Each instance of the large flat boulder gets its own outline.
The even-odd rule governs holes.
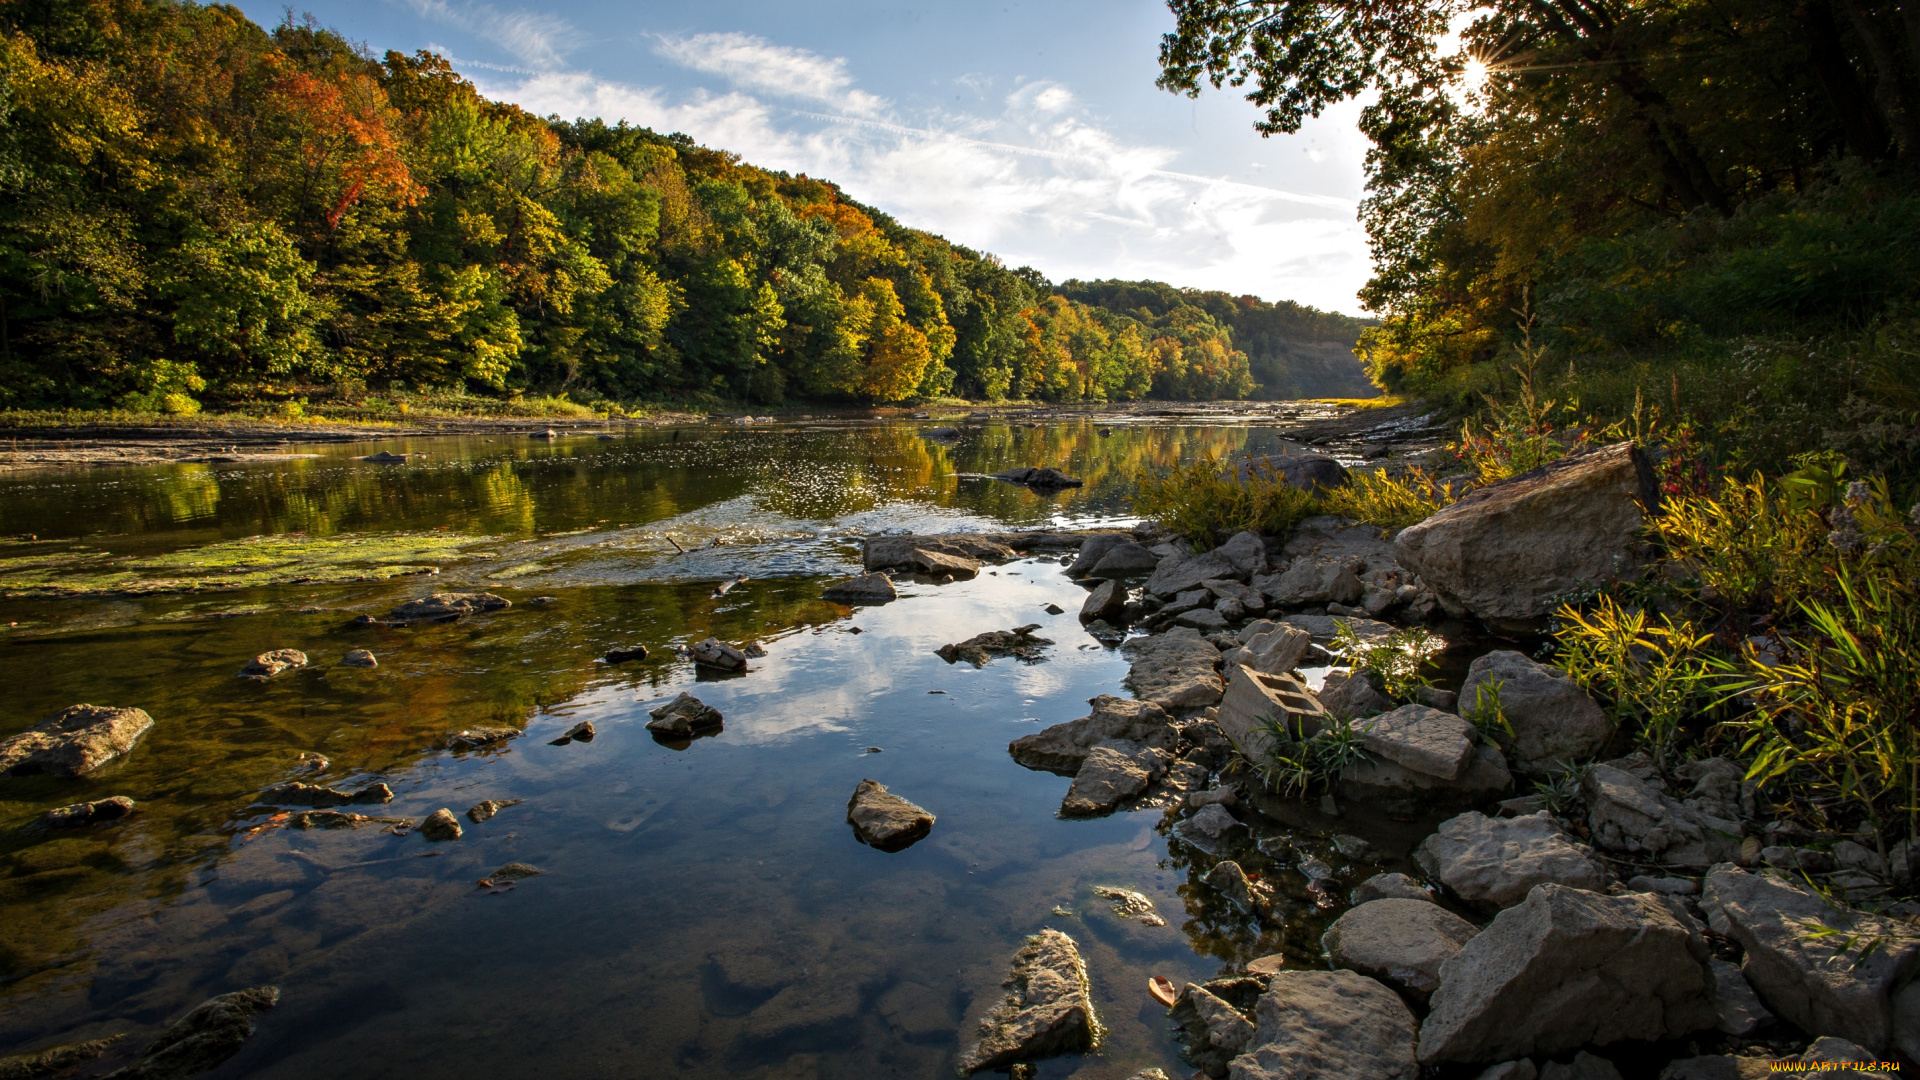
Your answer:
[[[1713,929],[1736,940],[1745,951],[1742,973],[1772,1011],[1807,1032],[1841,1037],[1877,1052],[1886,1051],[1893,1042],[1893,992],[1920,970],[1920,944],[1909,929],[1888,919],[1835,908],[1815,892],[1768,874],[1752,874],[1732,865],[1718,865],[1707,874],[1700,903]],[[1863,958],[1858,948],[1844,956],[1838,951],[1852,936],[1883,937],[1881,945]],[[1823,926],[1840,933],[1816,937],[1811,931]]]
[[[1026,768],[1050,771],[1069,776],[1077,773],[1093,747],[1102,742],[1120,740],[1168,751],[1173,750],[1177,737],[1171,717],[1154,702],[1101,695],[1089,700],[1092,710],[1088,716],[1056,725],[1011,741],[1008,753]]]
[[[1427,899],[1382,898],[1361,904],[1340,915],[1322,936],[1322,945],[1336,966],[1372,977],[1423,1003],[1439,986],[1441,967],[1479,932],[1475,926]]]
[[[1544,812],[1510,819],[1491,819],[1477,812],[1467,812],[1443,822],[1415,851],[1415,859],[1431,878],[1440,882],[1466,903],[1485,910],[1499,910],[1523,902],[1537,885],[1550,884],[1593,890],[1604,888],[1608,879],[1603,867],[1564,835],[1548,813]]]
[[[1095,1013],[1085,965],[1072,939],[1060,931],[1045,929],[1027,941],[1013,959],[1004,997],[981,1018],[975,1042],[958,1058],[957,1068],[962,1076],[1060,1054],[1089,1052],[1098,1046],[1101,1029]]]
[[[1165,633],[1131,639],[1122,646],[1122,651],[1132,662],[1125,682],[1137,697],[1170,709],[1210,706],[1220,701],[1224,686],[1218,670],[1221,664],[1221,651],[1192,628],[1177,627]]]
[[[1714,1026],[1717,1020],[1707,944],[1697,931],[1649,893],[1614,896],[1553,884],[1536,885],[1523,903],[1503,911],[1440,969],[1440,982],[1420,1034],[1419,1056],[1422,1063],[1498,1061],[1526,1056],[1557,1054],[1588,1045],[1602,1046],[1622,1040],[1660,1041]]]
[[[863,779],[857,786],[848,806],[847,820],[861,842],[882,851],[898,852],[926,837],[935,823],[935,816],[917,805],[888,791],[885,786],[871,779]]]
[[[1355,724],[1353,729],[1361,733],[1363,747],[1368,753],[1412,771],[1448,781],[1457,780],[1466,772],[1480,738],[1477,729],[1458,715],[1416,704],[1408,704]]]
[[[1518,476],[1483,487],[1400,533],[1394,541],[1398,563],[1416,574],[1451,609],[1498,621],[1530,621],[1550,613],[1566,596],[1610,582],[1637,565],[1637,535],[1650,508],[1657,508],[1659,495],[1651,465],[1641,450],[1623,442],[1549,463]]]
[[[19,775],[42,773],[68,777],[84,776],[132,749],[153,724],[152,718],[141,709],[76,704],[54,714],[37,725],[0,741],[0,773]]]
[[[1399,996],[1378,981],[1347,971],[1283,971],[1276,974],[1255,1008],[1256,1027],[1248,1050],[1230,1063],[1231,1080],[1417,1080],[1420,1074],[1415,1054],[1416,1026],[1412,1013]]]
[[[1061,807],[1062,816],[1089,817],[1110,813],[1123,801],[1139,796],[1160,776],[1164,774],[1171,761],[1171,755],[1166,751],[1121,740],[1108,740],[1092,747],[1076,774]]]
[[[890,577],[880,572],[870,572],[833,583],[824,589],[823,598],[830,601],[848,604],[875,604],[889,602],[897,598],[898,593]]]
[[[1270,580],[1264,581],[1261,590],[1268,600],[1279,606],[1298,606],[1333,602],[1351,603],[1360,599],[1364,590],[1358,575],[1363,568],[1363,560],[1352,556],[1305,556],[1292,560],[1285,571]]]
[[[903,566],[916,566],[924,562],[915,552],[937,553],[977,564],[983,561],[1012,559],[1017,552],[1002,537],[974,534],[954,534],[926,535],[901,534],[869,537],[863,541],[863,562],[866,570],[873,571]]]
[[[1559,669],[1537,663],[1515,650],[1498,650],[1473,660],[1459,694],[1459,708],[1470,712],[1485,695],[1489,704],[1496,693],[1503,714],[1513,730],[1513,738],[1506,748],[1510,761],[1520,770],[1530,772],[1552,771],[1590,758],[1604,748],[1613,728],[1604,712],[1569,675]]]
[[[1250,575],[1241,570],[1221,548],[1195,556],[1175,554],[1161,559],[1157,568],[1145,584],[1145,590],[1154,596],[1171,597],[1200,587],[1203,582],[1210,579],[1244,579]]]
[[[1098,560],[1090,572],[1094,576],[1109,578],[1127,577],[1151,573],[1157,569],[1160,559],[1144,546],[1133,542],[1124,542],[1114,546]]]
[[[1664,863],[1701,869],[1739,858],[1744,828],[1739,821],[1719,819],[1675,799],[1628,772],[1611,764],[1594,765],[1581,784],[1590,806],[1588,821],[1595,845],[1601,849],[1649,857]]]

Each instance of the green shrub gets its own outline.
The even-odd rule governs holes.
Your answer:
[[[1696,631],[1693,623],[1663,615],[1657,625],[1644,611],[1624,607],[1606,594],[1585,614],[1568,603],[1555,613],[1561,624],[1555,635],[1559,649],[1554,662],[1602,702],[1616,724],[1630,725],[1638,742],[1647,749],[1656,762],[1665,765],[1686,720],[1709,710],[1722,696],[1732,666],[1706,650],[1713,637]]]
[[[1347,719],[1335,720],[1310,737],[1303,737],[1289,725],[1284,717],[1269,717],[1263,727],[1272,737],[1267,760],[1250,762],[1271,790],[1284,794],[1307,794],[1315,789],[1329,790],[1347,771],[1369,759],[1363,747],[1363,737]]]
[[[1393,702],[1404,703],[1412,701],[1418,690],[1432,686],[1431,680],[1421,673],[1444,647],[1443,641],[1422,627],[1398,629],[1376,642],[1369,642],[1361,638],[1348,623],[1340,623],[1328,651],[1348,664],[1354,674],[1368,676]]]
[[[1217,459],[1208,455],[1185,467],[1176,467],[1163,474],[1140,473],[1131,499],[1136,511],[1187,538],[1199,550],[1208,550],[1237,532],[1250,530],[1269,535],[1286,535],[1301,520],[1318,512],[1317,502],[1310,492],[1291,484],[1269,461],[1250,461],[1232,470],[1223,470]]]
[[[1319,505],[1324,512],[1342,515],[1360,523],[1386,528],[1401,528],[1421,522],[1454,501],[1447,489],[1419,468],[1410,468],[1398,476],[1381,469],[1351,473],[1348,484],[1322,493]]]

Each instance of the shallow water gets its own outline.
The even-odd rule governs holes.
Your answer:
[[[1005,752],[1011,738],[1084,714],[1086,698],[1118,689],[1126,665],[1078,628],[1082,592],[1051,555],[1024,559],[956,585],[911,584],[894,604],[854,610],[819,600],[822,580],[856,570],[861,534],[1127,524],[1130,475],[1195,457],[1285,450],[1271,428],[1072,424],[978,426],[949,448],[904,425],[665,429],[603,439],[444,438],[325,448],[304,462],[34,474],[0,481],[0,615],[4,737],[76,701],[144,707],[157,724],[129,757],[85,780],[0,777],[0,1054],[126,1030],[134,1048],[206,996],[272,981],[283,1001],[220,1076],[309,1076],[346,1067],[355,1076],[924,1076],[947,1073],[970,1016],[996,997],[1008,957],[1026,934],[1054,925],[1082,944],[1109,1039],[1099,1054],[1044,1062],[1041,1076],[1122,1077],[1150,1064],[1185,1073],[1144,983],[1150,973],[1200,980],[1275,950],[1313,967],[1327,914],[1302,901],[1285,927],[1251,926],[1198,884],[1214,858],[1171,838],[1154,808],[1083,822],[1055,816],[1067,779],[1018,767]],[[1310,849],[1342,869],[1344,885],[1400,861],[1424,827],[1281,809],[1237,855],[1298,899],[1307,895],[1289,860]],[[350,787],[385,780],[399,797],[370,813],[414,818],[495,798],[525,800],[447,844],[378,829],[293,831],[252,796],[290,778]],[[861,846],[844,820],[847,797],[868,776],[939,816],[930,838],[896,855]],[[507,612],[398,630],[352,623],[419,594],[479,586],[514,601]],[[937,645],[1032,621],[1056,642],[1041,663],[945,664]],[[646,710],[686,689],[725,713],[725,732],[674,750],[645,732]],[[671,647],[711,635],[767,648],[744,677],[700,677]],[[142,808],[124,822],[52,834],[32,824],[50,806],[124,793]],[[1088,485],[1051,496],[970,475],[1022,464],[1056,464]],[[302,648],[314,664],[261,685],[234,678],[245,659],[270,648]],[[434,750],[446,731],[491,722],[526,729],[500,752]],[[1158,928],[1115,918],[1094,885],[1141,890],[1168,921]],[[1377,864],[1328,856],[1331,832],[1359,831],[1384,849]],[[500,892],[473,883],[510,860],[548,871]],[[613,668],[597,660],[610,646],[640,643],[654,658]],[[582,718],[600,730],[592,743],[547,744]],[[397,467],[354,460],[377,450],[426,455]],[[377,670],[339,666],[349,648],[372,649]],[[303,750],[332,759],[324,774],[296,772]],[[274,543],[299,543],[300,564],[275,566]],[[713,583],[742,573],[750,579],[718,598]]]

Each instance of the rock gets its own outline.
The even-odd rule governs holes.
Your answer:
[[[1145,590],[1154,596],[1171,597],[1200,587],[1202,582],[1211,579],[1240,578],[1246,576],[1224,552],[1217,549],[1201,555],[1189,557],[1176,555],[1163,559],[1145,585]]]
[[[116,796],[93,801],[73,804],[50,810],[43,814],[40,820],[43,825],[53,828],[80,827],[124,818],[133,812],[136,805],[133,799],[123,796]]]
[[[1223,557],[1235,568],[1236,574],[1220,577],[1235,577],[1242,580],[1266,568],[1265,543],[1259,534],[1243,530],[1215,549],[1216,553]]]
[[[1343,486],[1349,481],[1348,470],[1336,459],[1328,455],[1307,453],[1306,454],[1264,455],[1258,458],[1251,458],[1235,467],[1243,478],[1249,469],[1260,471],[1270,470],[1291,485],[1319,493]]]
[[[1500,708],[1515,733],[1506,749],[1510,758],[1524,772],[1545,772],[1587,760],[1602,749],[1612,734],[1612,726],[1601,707],[1563,670],[1536,663],[1517,651],[1499,650],[1473,660],[1459,696],[1461,709],[1472,711],[1483,693],[1491,695],[1496,684]]]
[[[449,809],[441,808],[428,816],[417,829],[424,838],[430,841],[447,841],[460,839],[464,833],[462,827]]]
[[[1191,628],[1176,628],[1163,634],[1131,639],[1120,648],[1132,661],[1125,683],[1138,698],[1152,701],[1166,709],[1210,706],[1220,701],[1223,687],[1217,668],[1221,662],[1219,650]]]
[[[1350,766],[1340,777],[1334,789],[1343,799],[1370,804],[1391,813],[1411,813],[1434,807],[1476,805],[1507,790],[1513,779],[1498,748],[1483,743],[1473,748],[1472,756],[1461,776],[1450,780],[1413,770],[1384,758],[1368,757]]]
[[[0,1080],[25,1080],[69,1070],[78,1064],[98,1058],[126,1037],[124,1033],[103,1038],[76,1043],[58,1045],[41,1050],[22,1054],[0,1057]]]
[[[1284,971],[1277,973],[1256,1006],[1256,1029],[1248,1050],[1232,1061],[1229,1074],[1232,1080],[1415,1080],[1421,1074],[1415,1057],[1416,1027],[1412,1013],[1396,994],[1375,980],[1347,971]]]
[[[1414,858],[1427,873],[1466,903],[1487,910],[1498,910],[1522,902],[1536,885],[1549,884],[1592,890],[1604,889],[1607,878],[1604,868],[1563,835],[1548,813],[1543,811],[1530,816],[1495,820],[1473,811],[1446,820],[1417,848]]]
[[[1148,1067],[1133,1074],[1126,1080],[1170,1080],[1167,1073],[1159,1067]]]
[[[1121,581],[1107,580],[1095,587],[1084,603],[1079,616],[1082,623],[1090,623],[1096,621],[1117,621],[1125,614],[1129,592]]]
[[[1920,979],[1910,982],[1893,996],[1892,1003],[1892,1024],[1894,1045],[1911,1060],[1920,1061]]]
[[[944,571],[958,577],[973,577],[983,561],[1013,559],[1016,554],[1012,548],[998,539],[978,534],[949,534],[930,536],[904,534],[870,537],[863,542],[864,569],[871,571],[904,565],[937,576]]]
[[[1472,924],[1427,899],[1382,898],[1361,904],[1340,915],[1321,937],[1322,945],[1335,965],[1378,979],[1423,1004],[1438,986],[1440,967],[1479,932]]]
[[[353,667],[378,668],[377,657],[368,649],[352,649],[345,654],[341,662],[342,666]]]
[[[1311,557],[1294,559],[1285,571],[1276,578],[1264,584],[1261,591],[1273,603],[1280,606],[1297,606],[1335,602],[1346,604],[1359,600],[1364,590],[1357,574],[1363,563],[1355,557]]]
[[[1589,770],[1581,786],[1590,806],[1588,821],[1595,845],[1601,849],[1651,857],[1665,863],[1703,869],[1716,863],[1739,859],[1743,826],[1738,822],[1711,818],[1683,804],[1627,772],[1608,764],[1599,764]]]
[[[1716,957],[1710,960],[1719,1030],[1728,1035],[1745,1036],[1774,1019],[1773,1014],[1767,1010],[1736,964]]]
[[[327,809],[302,811],[290,815],[287,822],[289,827],[300,829],[336,829],[357,827],[361,825],[379,823],[408,829],[414,824],[407,818],[378,817]]]
[[[1269,978],[1284,969],[1286,959],[1283,954],[1272,954],[1249,961],[1245,966],[1245,970],[1249,975]]]
[[[1160,606],[1156,614],[1162,618],[1172,617],[1198,608],[1210,606],[1214,601],[1212,594],[1204,588],[1196,588],[1179,594]]]
[[[670,702],[651,711],[646,727],[657,735],[677,739],[687,739],[715,734],[723,729],[722,714],[685,691]]]
[[[1391,708],[1393,704],[1363,676],[1343,671],[1327,673],[1317,697],[1328,715],[1340,719],[1354,720],[1380,714]]]
[[[385,804],[392,801],[396,795],[385,782],[371,783],[354,792],[299,782],[289,782],[264,790],[255,801],[268,804],[307,806],[325,808],[347,805]]]
[[[1771,1058],[1758,1057],[1710,1056],[1698,1056],[1671,1062],[1659,1075],[1659,1080],[1765,1080],[1776,1073]]]
[[[1237,861],[1223,859],[1211,869],[1204,879],[1207,885],[1216,891],[1243,915],[1256,918],[1265,917],[1273,906],[1273,891],[1265,885],[1252,880]]]
[[[960,643],[945,645],[936,650],[936,654],[950,664],[964,659],[977,668],[983,667],[993,656],[1011,656],[1031,663],[1042,659],[1044,646],[1053,644],[1052,640],[1035,636],[1033,632],[1040,628],[1040,624],[1030,624],[1003,631],[993,631],[979,634]]]
[[[1549,613],[1566,596],[1609,582],[1636,567],[1638,536],[1649,507],[1657,511],[1659,494],[1650,462],[1633,444],[1624,442],[1549,463],[1518,476],[1482,487],[1397,535],[1394,546],[1398,564],[1412,571],[1450,607],[1496,621],[1532,620]]]
[[[1182,831],[1191,836],[1196,836],[1217,844],[1231,830],[1242,826],[1222,804],[1214,803],[1203,807],[1190,818],[1181,824]]]
[[[1410,704],[1353,725],[1362,735],[1364,749],[1379,758],[1396,763],[1407,769],[1446,780],[1457,780],[1466,770],[1480,736],[1476,728],[1459,716],[1416,704]]]
[[[477,727],[449,733],[444,740],[449,749],[458,750],[481,749],[499,744],[523,734],[520,730],[508,727]]]
[[[389,622],[400,623],[430,620],[437,621],[448,621],[471,615],[509,608],[511,604],[508,600],[490,593],[467,593],[449,592],[435,594],[403,604],[389,612],[386,618]]]
[[[1801,1063],[1836,1064],[1859,1063],[1874,1063],[1876,1059],[1874,1055],[1863,1047],[1846,1040],[1830,1036],[1823,1036],[1816,1039],[1800,1057]]]
[[[67,777],[84,776],[131,750],[154,723],[144,710],[79,704],[64,709],[31,728],[0,741],[0,774],[21,775],[43,773]]]
[[[1061,807],[1062,815],[1072,817],[1096,816],[1110,812],[1122,801],[1142,794],[1152,782],[1165,772],[1172,756],[1165,751],[1121,740],[1108,740],[1093,746],[1075,776]]]
[[[1621,1074],[1612,1062],[1582,1050],[1578,1052],[1570,1063],[1551,1062],[1540,1072],[1540,1080],[1622,1080]]]
[[[1677,1038],[1714,1025],[1716,1019],[1706,941],[1658,898],[1644,894],[1610,896],[1551,883],[1534,886],[1523,903],[1505,910],[1440,968],[1440,982],[1420,1034],[1419,1055],[1422,1063],[1486,1061],[1560,1052],[1629,1039],[1652,1041]]]
[[[142,1051],[133,1063],[106,1075],[113,1080],[180,1080],[212,1069],[233,1057],[255,1030],[254,1016],[277,1005],[280,995],[278,986],[260,986],[214,997],[194,1008]]]
[[[1381,873],[1367,879],[1354,888],[1350,896],[1350,903],[1356,907],[1374,900],[1383,899],[1411,899],[1430,903],[1435,902],[1432,894],[1413,879],[1402,873]]]
[[[946,988],[938,989],[914,981],[903,981],[894,985],[875,1002],[875,1009],[885,1020],[894,1033],[912,1042],[952,1042],[956,1033],[952,1010],[952,991]]]
[[[834,1032],[851,1023],[861,1012],[859,985],[838,978],[824,977],[796,982],[785,987],[750,1013],[744,1026],[744,1036],[751,1042],[775,1041],[805,1034],[817,1036]]]
[[[1201,986],[1189,983],[1183,989],[1167,1016],[1182,1028],[1189,1061],[1209,1077],[1223,1078],[1228,1075],[1229,1063],[1243,1050],[1254,1034],[1255,1026],[1231,1005]]]
[[[492,887],[537,876],[543,876],[546,872],[529,864],[520,862],[510,862],[497,869],[479,883]]]
[[[1690,879],[1673,877],[1654,877],[1646,875],[1637,875],[1627,881],[1626,886],[1629,890],[1676,896],[1690,896],[1699,893],[1698,884]]]
[[[686,647],[695,663],[725,672],[743,672],[747,670],[747,655],[740,649],[713,636]]]
[[[1253,636],[1244,643],[1250,657],[1244,663],[1256,671],[1272,674],[1287,674],[1299,666],[1312,647],[1312,635],[1291,626],[1280,625],[1270,630]]]
[[[1123,542],[1112,547],[1093,567],[1090,572],[1094,576],[1112,578],[1133,576],[1152,573],[1158,566],[1159,558],[1142,545],[1131,542]]]
[[[1204,632],[1225,629],[1229,624],[1228,618],[1217,610],[1201,607],[1179,614],[1174,620],[1177,625],[1198,629]]]
[[[1077,556],[1068,566],[1066,572],[1069,577],[1078,578],[1089,574],[1104,556],[1116,546],[1132,542],[1126,533],[1097,533],[1085,537],[1080,546]]]
[[[641,661],[647,659],[649,655],[649,649],[642,644],[629,647],[617,647],[609,650],[605,653],[603,658],[606,663],[613,665],[634,661]]]
[[[306,666],[309,660],[304,652],[292,649],[279,649],[263,653],[248,662],[238,673],[239,677],[257,681],[265,681],[279,674]]]
[[[1363,618],[1310,615],[1290,615],[1280,619],[1280,623],[1308,632],[1314,644],[1330,645],[1335,639],[1339,630],[1343,628],[1352,631],[1359,639],[1368,644],[1379,644],[1394,633],[1394,627],[1388,624]]]
[[[1275,735],[1267,726],[1276,721],[1295,737],[1311,737],[1327,725],[1328,718],[1319,701],[1300,681],[1289,675],[1264,673],[1235,664],[1229,668],[1226,691],[1216,715],[1216,723],[1240,754],[1250,762],[1265,763],[1271,760],[1275,747]]]
[[[549,745],[567,745],[573,742],[592,742],[598,732],[591,721],[582,721],[573,725],[563,734],[557,738],[550,741]]]
[[[921,807],[888,792],[885,786],[871,779],[862,779],[848,803],[847,819],[860,842],[886,852],[898,852],[926,837],[935,823],[935,817]]]
[[[1050,615],[1060,615],[1065,613],[1065,609],[1054,603],[1048,603],[1043,607],[1043,611]]]
[[[1055,468],[1048,467],[1021,467],[993,474],[993,478],[1037,488],[1053,489],[1084,486],[1084,480],[1070,477]]]
[[[1530,1059],[1524,1059],[1498,1064],[1490,1067],[1478,1075],[1474,1080],[1537,1080],[1538,1072]]]
[[[1884,879],[1887,874],[1887,867],[1877,852],[1851,840],[1840,840],[1831,847],[1831,854],[1840,869]]]
[[[1830,1033],[1876,1051],[1887,1049],[1893,1036],[1891,992],[1920,969],[1920,944],[1906,927],[1892,920],[1833,908],[1816,893],[1767,874],[1753,874],[1726,864],[1715,866],[1705,879],[1701,904],[1713,929],[1734,939],[1746,951],[1742,971],[1747,981],[1774,1013],[1805,1031]],[[1853,935],[1886,937],[1881,946],[1862,958],[1858,949],[1841,957],[1839,949]],[[1835,936],[1817,937],[1808,932],[1815,925],[1842,931]]]
[[[884,573],[871,572],[830,584],[822,593],[825,600],[848,604],[873,604],[889,602],[897,598],[898,594],[891,578]]]
[[[920,432],[920,438],[944,441],[958,441],[961,437],[961,432],[956,428],[949,426],[938,426]]]
[[[1094,1010],[1085,966],[1072,939],[1057,930],[1045,929],[1030,939],[1014,956],[1009,977],[1003,984],[1008,992],[981,1020],[975,1042],[961,1055],[957,1064],[962,1076],[1060,1054],[1089,1052],[1098,1046],[1101,1028]]]
[[[1009,743],[1009,754],[1020,764],[1028,768],[1051,771],[1070,776],[1078,772],[1093,746],[1111,740],[1119,740],[1168,751],[1174,748],[1178,735],[1167,712],[1151,702],[1101,695],[1089,700],[1093,710],[1088,716],[1049,727],[1040,732],[1021,737]]]
[[[522,799],[510,799],[508,800],[486,800],[473,806],[466,812],[469,819],[476,824],[485,822],[493,817],[501,810],[522,803]]]

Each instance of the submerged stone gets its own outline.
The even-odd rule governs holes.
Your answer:
[[[108,1080],[180,1080],[210,1070],[232,1058],[255,1030],[254,1016],[277,1005],[281,993],[277,986],[261,986],[217,996],[194,1008],[142,1051],[136,1061],[107,1075]]]
[[[1090,1052],[1098,1047],[1103,1033],[1094,1008],[1086,968],[1073,939],[1055,929],[1045,929],[1033,937],[1015,954],[1008,979],[1002,984],[1008,992],[981,1020],[975,1042],[958,1058],[958,1070],[962,1076],[1061,1054]]]
[[[293,649],[277,649],[259,655],[247,663],[238,673],[239,677],[256,681],[265,681],[277,675],[306,666],[309,661],[306,653]]]
[[[448,592],[435,594],[403,604],[389,612],[387,620],[398,623],[434,620],[454,620],[465,616],[510,608],[511,602],[492,593]]]
[[[84,776],[117,757],[129,752],[153,725],[153,719],[142,710],[81,704],[71,706],[20,733],[0,741],[0,772],[15,775],[42,773],[70,777]]]

